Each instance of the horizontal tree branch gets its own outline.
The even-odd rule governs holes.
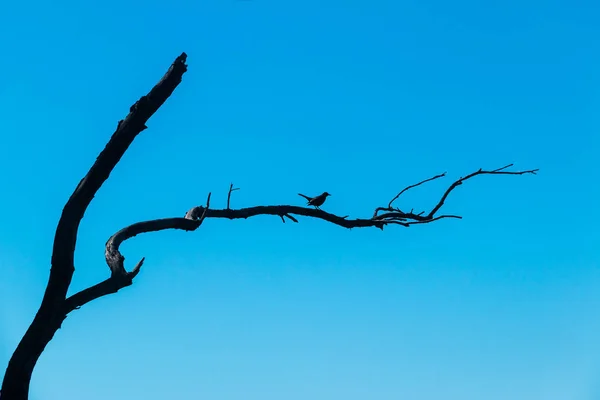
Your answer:
[[[505,171],[508,168],[514,165],[509,163],[507,166],[492,170],[485,170],[481,169],[457,180],[449,186],[434,208],[426,215],[422,212],[417,214],[413,213],[413,209],[409,212],[403,212],[400,208],[392,206],[393,202],[399,198],[403,193],[410,189],[414,188],[423,184],[446,176],[445,172],[412,185],[408,186],[400,191],[389,203],[387,207],[380,207],[376,208],[373,217],[375,219],[387,219],[393,215],[397,217],[412,221],[407,224],[411,224],[431,222],[443,218],[461,218],[460,216],[448,215],[436,217],[435,215],[443,205],[449,194],[457,187],[461,185],[467,180],[479,175],[513,175],[536,174],[540,169],[525,170],[523,171]],[[378,215],[381,210],[392,214]]]
[[[138,274],[144,259],[135,266],[131,272],[127,272],[124,266],[124,258],[119,250],[120,245],[125,241],[140,234],[171,229],[190,231],[197,230],[206,218],[243,219],[261,215],[279,216],[285,223],[285,218],[298,222],[294,215],[316,218],[348,229],[374,227],[382,229],[387,225],[394,224],[408,227],[414,224],[423,224],[446,218],[462,218],[455,215],[434,215],[440,209],[450,192],[465,181],[475,176],[485,174],[503,174],[512,175],[535,174],[537,170],[520,171],[516,172],[504,171],[513,164],[498,169],[489,171],[479,170],[455,181],[444,193],[437,205],[426,215],[424,213],[402,212],[399,208],[395,208],[390,205],[405,191],[446,175],[441,174],[405,188],[389,202],[388,207],[378,207],[372,218],[366,219],[361,218],[350,219],[346,216],[339,216],[319,209],[288,205],[279,205],[259,206],[237,209],[230,209],[230,195],[233,190],[233,183],[229,189],[226,209],[210,209],[210,192],[205,206],[194,207],[187,212],[183,218],[170,218],[153,220],[135,223],[117,232],[107,241],[105,253],[107,263],[111,271],[111,277],[100,283],[75,294],[67,299],[66,308],[67,313],[97,298],[114,293],[123,288],[132,284],[134,277]],[[386,211],[379,215],[378,211]]]

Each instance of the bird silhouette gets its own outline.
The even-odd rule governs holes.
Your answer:
[[[325,192],[315,197],[310,197],[300,193],[297,194],[302,197],[303,197],[308,201],[306,205],[311,205],[320,210],[320,206],[323,205],[326,199],[326,198],[331,195],[327,192]]]

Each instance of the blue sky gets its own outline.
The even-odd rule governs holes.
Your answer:
[[[79,234],[72,293],[108,277],[102,246],[112,233],[135,221],[182,215],[213,191],[213,206],[224,206],[230,181],[242,189],[231,198],[234,208],[262,204],[304,204],[296,193],[332,192],[325,209],[343,215],[368,216],[404,186],[447,170],[449,177],[410,192],[399,205],[421,209],[431,207],[451,180],[481,167],[494,168],[513,162],[519,169],[542,168],[539,176],[475,178],[455,191],[443,209],[465,217],[412,228],[346,230],[317,220],[283,225],[277,217],[259,217],[244,221],[209,220],[195,233],[166,232],[138,237],[122,246],[130,266],[144,255],[147,261],[134,285],[72,313],[40,359],[31,385],[31,399],[154,399],[177,398],[226,400],[387,399],[436,400],[592,400],[600,398],[600,258],[598,166],[600,116],[600,9],[597,2],[587,1],[282,1],[278,0],[34,2],[4,2],[0,7],[1,52],[0,185],[0,374],[39,305],[48,276],[53,233],[64,203],[130,107],[155,84],[178,54],[188,52],[189,70],[179,88],[148,124],[88,209]]]

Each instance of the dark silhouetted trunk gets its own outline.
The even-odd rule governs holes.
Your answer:
[[[27,400],[29,391],[31,377],[36,364],[43,351],[61,325],[65,317],[64,312],[57,313],[52,310],[48,310],[40,309],[12,356],[7,367],[3,382],[0,396],[1,400]]]

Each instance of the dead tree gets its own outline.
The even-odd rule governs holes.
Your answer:
[[[347,228],[374,227],[381,229],[389,225],[399,225],[405,227],[415,224],[429,223],[444,218],[462,218],[456,215],[446,215],[438,213],[450,193],[467,180],[479,175],[512,175],[535,174],[537,170],[517,171],[506,171],[511,165],[492,170],[479,170],[459,179],[449,186],[435,207],[427,213],[423,212],[404,211],[393,205],[394,201],[406,191],[429,181],[443,177],[445,173],[409,186],[398,193],[386,206],[377,208],[371,217],[354,219],[329,213],[318,209],[288,205],[272,205],[235,209],[230,208],[230,193],[237,189],[230,185],[226,209],[210,208],[210,192],[204,205],[193,207],[182,217],[159,219],[135,223],[120,230],[108,239],[105,250],[105,257],[110,270],[110,277],[103,281],[68,297],[67,292],[75,271],[74,258],[78,228],[86,210],[96,194],[136,137],[147,128],[146,124],[149,119],[171,95],[180,82],[187,69],[186,60],[187,56],[184,52],[177,58],[163,77],[148,94],[140,98],[131,108],[127,117],[119,122],[115,132],[88,172],[78,185],[65,205],[56,230],[53,247],[49,280],[39,309],[8,363],[0,394],[2,400],[27,400],[33,370],[40,356],[69,313],[91,301],[131,285],[143,264],[143,258],[128,272],[124,265],[124,258],[118,247],[126,240],[143,233],[172,229],[191,231],[198,229],[206,218],[243,219],[259,215],[272,215],[298,223],[296,216],[317,218]]]

